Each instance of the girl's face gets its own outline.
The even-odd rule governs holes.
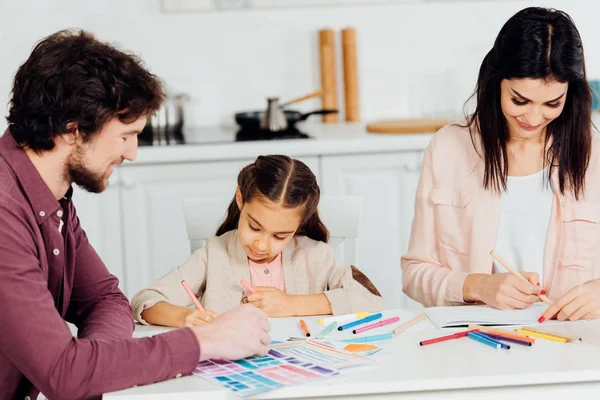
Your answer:
[[[240,217],[238,225],[238,238],[249,259],[257,263],[269,263],[284,249],[293,237],[300,224],[304,207],[286,208],[261,196],[257,196],[248,202],[244,203],[239,188],[236,193],[236,201],[240,211]]]
[[[569,83],[562,83],[554,81],[547,82],[542,79],[532,79],[526,78],[505,80],[501,81],[501,107],[509,129],[509,133],[512,138],[532,139],[542,136],[548,124],[559,117],[564,108]]]

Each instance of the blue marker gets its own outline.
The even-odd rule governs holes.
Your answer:
[[[486,337],[479,335],[474,332],[468,332],[468,337],[475,340],[495,348],[503,348],[503,344],[493,340],[489,339]],[[511,346],[504,345],[508,350]]]
[[[339,327],[338,328],[339,332],[355,326],[369,322],[382,318],[382,313],[377,313],[359,320],[343,325]]]
[[[506,349],[510,349],[510,346],[506,344],[501,342],[495,338],[494,338],[483,332],[472,332],[476,335],[484,338],[496,343],[500,344],[501,348]]]
[[[360,338],[356,338],[344,340],[342,340],[342,342],[353,343],[360,343],[371,342],[375,341],[392,339],[393,337],[393,333],[389,333],[387,334],[383,334],[367,336]]]

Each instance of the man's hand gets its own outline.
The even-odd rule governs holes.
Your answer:
[[[200,361],[210,359],[225,359],[234,360],[256,355],[266,355],[268,351],[267,346],[271,341],[269,333],[271,327],[266,313],[258,308],[248,305],[242,305],[217,317],[210,322],[191,328],[195,333],[201,347]]]
[[[563,321],[567,320],[574,321],[582,319],[594,319],[600,317],[600,279],[596,279],[574,287],[570,290],[562,297],[553,303],[542,315],[539,320],[540,323],[546,320],[556,317],[557,320]]]

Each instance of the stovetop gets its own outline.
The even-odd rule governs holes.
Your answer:
[[[295,128],[290,128],[283,131],[273,132],[265,130],[246,130],[240,129],[236,134],[236,141],[244,141],[267,140],[297,139],[307,139],[311,137]]]
[[[244,130],[234,127],[201,127],[199,128],[189,128],[184,130],[183,134],[173,135],[174,134],[164,135],[157,134],[153,137],[151,132],[144,132],[139,138],[139,142],[140,146],[157,146],[195,144],[210,144],[252,141],[283,140],[312,139],[312,137],[294,127],[278,132],[272,132],[264,130]]]

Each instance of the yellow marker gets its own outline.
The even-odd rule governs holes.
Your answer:
[[[581,342],[582,340],[580,337],[572,336],[564,334],[541,329],[533,327],[529,327],[525,326],[520,329],[522,329],[530,332],[534,332],[548,335],[566,339],[568,343],[569,342]]]
[[[353,321],[364,318],[370,315],[368,312],[356,312],[358,313],[343,315],[326,317],[318,320],[318,324],[323,325],[328,325],[333,322],[337,322],[339,326]]]
[[[540,338],[553,341],[564,343],[567,343],[569,340],[565,338],[550,335],[537,332],[534,332],[523,329],[515,329],[516,332],[522,333],[528,336],[531,336]]]

